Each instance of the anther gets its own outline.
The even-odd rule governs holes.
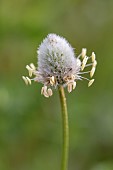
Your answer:
[[[31,79],[28,77],[26,77],[27,80],[30,85],[31,85]]]
[[[33,72],[29,65],[27,65],[26,68],[28,70],[30,78],[31,76],[32,78],[32,74]]]
[[[83,60],[86,55],[87,49],[86,48],[82,48],[82,53],[81,53]]]
[[[93,66],[94,67],[96,67],[97,63],[96,59],[95,61],[94,59]]]
[[[36,70],[36,68],[33,63],[30,63],[30,67],[34,70]]]
[[[50,83],[52,86],[55,85],[55,79],[53,75],[50,79]]]
[[[29,77],[22,76],[22,78],[27,86],[29,83],[31,86],[31,79],[27,78]]]
[[[22,78],[24,81],[26,85],[28,85],[28,81],[25,76],[22,76]]]
[[[91,59],[92,57],[92,62],[94,62],[96,58],[96,56],[94,52],[92,52]]]
[[[69,93],[72,91],[72,83],[70,83],[67,85],[67,89]]]
[[[73,85],[73,90],[74,90],[76,86],[76,82],[74,80]]]
[[[92,67],[91,71],[90,72],[90,77],[94,77],[93,76],[95,72],[95,67]]]
[[[89,81],[88,86],[89,87],[93,84],[94,80],[95,79],[93,79]]]
[[[85,56],[82,62],[81,70],[83,71],[86,65],[88,58],[89,57]]]
[[[53,93],[51,89],[50,88],[46,91],[48,91],[48,95],[51,96],[53,95]]]
[[[49,96],[47,92],[47,86],[44,86],[43,88],[42,86],[41,93],[42,94],[46,97],[50,97]]]

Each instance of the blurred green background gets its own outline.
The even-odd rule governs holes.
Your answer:
[[[62,127],[60,107],[58,92],[55,90],[53,97],[47,99],[40,95],[41,85],[33,82],[32,86],[25,86],[25,85],[21,78],[22,75],[27,75],[26,65],[32,62],[36,65],[37,61],[36,49],[42,40],[49,33],[55,33],[65,37],[75,49],[76,54],[79,54],[82,48],[87,47],[89,56],[93,50],[96,52],[98,64],[95,76],[96,81],[91,88],[87,88],[87,82],[78,80],[76,90],[69,94],[66,92],[69,113],[70,133],[70,147],[69,170],[113,170],[113,74],[113,0],[47,0],[43,1],[39,0],[1,0],[0,3],[0,170],[59,170],[60,168],[62,141]]]

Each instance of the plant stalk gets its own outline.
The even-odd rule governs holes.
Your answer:
[[[68,120],[68,116],[67,107],[65,94],[63,86],[60,86],[59,89],[59,93],[61,105],[62,113],[62,120],[63,136],[63,146],[62,155],[61,170],[68,170],[68,160],[69,144],[69,129]]]

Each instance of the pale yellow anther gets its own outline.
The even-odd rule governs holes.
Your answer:
[[[95,72],[95,67],[92,67],[91,71],[90,72],[90,77],[94,77],[93,76]]]
[[[50,97],[49,96],[47,92],[47,86],[44,86],[43,88],[42,86],[41,93],[42,94],[46,97]]]
[[[96,67],[97,63],[97,61],[95,59],[92,65],[94,66],[92,67]]]
[[[87,49],[86,48],[82,48],[82,53],[81,54],[83,59],[86,55]]]
[[[31,85],[31,78],[30,80],[27,76],[26,78],[27,80],[30,85]]]
[[[82,62],[81,70],[83,71],[85,67],[88,60],[88,58],[89,57],[85,56]]]
[[[53,75],[50,79],[50,83],[52,86],[55,85],[55,77]]]
[[[53,82],[54,83],[55,83],[55,79],[53,75],[51,78],[51,79]]]
[[[48,95],[51,96],[53,95],[53,93],[51,89],[50,88],[46,91],[48,91]]]
[[[41,89],[41,93],[42,95],[44,91],[44,87],[42,87]]]
[[[85,67],[84,63],[83,65],[82,63],[81,70],[82,71],[83,71]]]
[[[93,79],[89,81],[88,86],[89,87],[93,84],[94,80],[95,79]]]
[[[29,76],[32,77],[32,75],[33,71],[31,70],[29,70]]]
[[[72,87],[73,85],[73,91],[76,87],[76,82],[73,82]]]
[[[26,69],[28,70],[30,78],[31,77],[32,77],[33,70],[31,69],[29,65],[26,65]]]
[[[36,70],[36,68],[32,62],[30,65],[31,69]]]
[[[96,58],[96,56],[94,52],[92,52],[91,59],[92,57],[92,62],[94,62]]]
[[[31,69],[29,65],[26,65],[26,69],[29,71]]]
[[[28,85],[28,81],[25,76],[22,76],[22,78],[24,81],[26,85]]]
[[[83,60],[83,64],[85,64],[86,65],[88,58],[86,55]]]
[[[70,83],[67,85],[67,89],[69,93],[72,91],[72,83]]]

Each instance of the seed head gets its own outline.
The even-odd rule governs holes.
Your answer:
[[[93,81],[81,76],[81,74],[90,73],[91,78],[94,74],[96,67],[97,63],[95,57],[95,53],[93,52],[91,56],[91,57],[86,56],[86,52],[87,52],[86,48],[83,48],[81,54],[77,57],[76,57],[73,49],[66,39],[55,34],[49,34],[43,41],[37,50],[37,54],[38,62],[37,61],[38,67],[36,68],[32,62],[31,64],[26,66],[27,71],[28,69],[29,75],[30,77],[35,76],[32,80],[27,77],[22,77],[26,84],[31,84],[31,80],[42,83],[44,86],[42,87],[41,94],[42,94],[46,97],[52,96],[53,92],[52,93],[52,89],[56,89],[57,87],[62,86],[67,87],[67,89],[69,93],[76,88],[76,81],[78,80],[85,79],[89,81],[88,86],[90,86],[91,85]],[[91,71],[83,72],[82,71],[87,67],[89,66],[92,65],[92,67]],[[92,62],[89,64],[87,64],[90,57]]]

